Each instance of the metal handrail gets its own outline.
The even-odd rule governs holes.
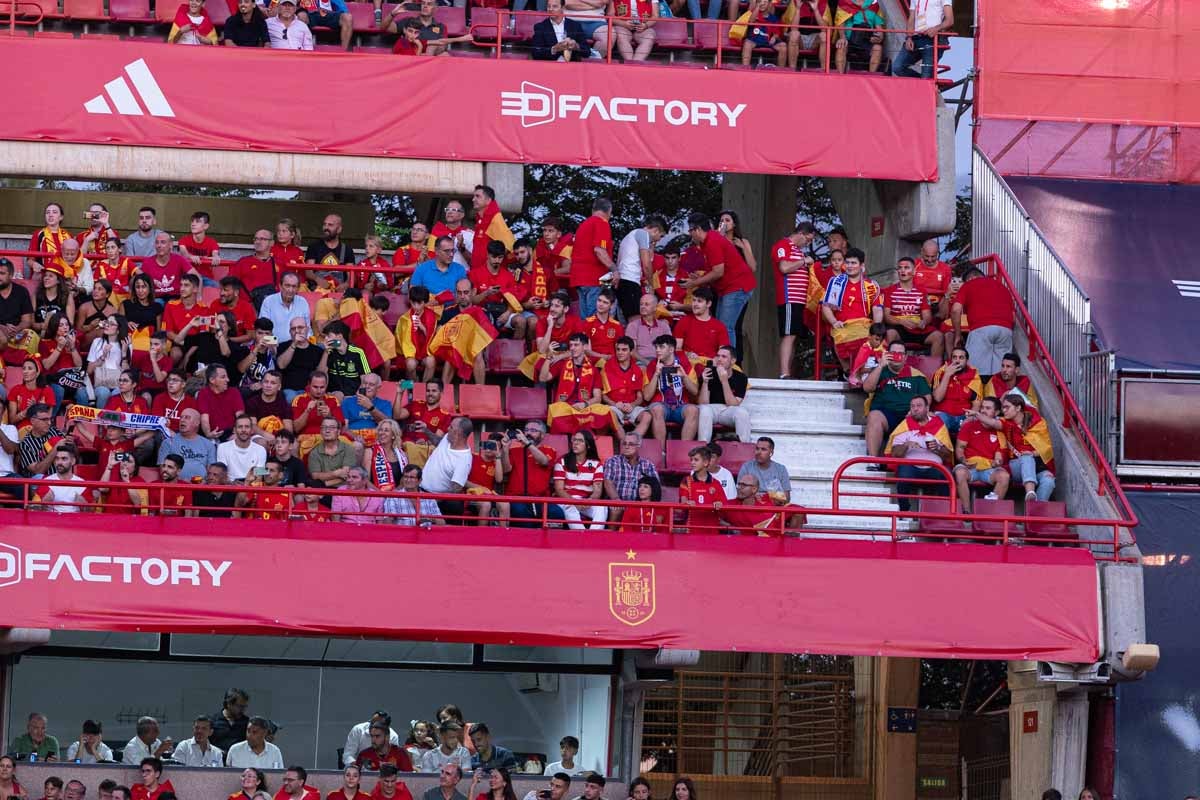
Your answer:
[[[44,20],[44,11],[39,3],[28,0],[5,0],[0,5],[0,13],[2,13],[5,5],[7,5],[9,34],[15,37],[17,25],[32,27],[38,25]],[[18,12],[18,7],[23,7],[27,9],[36,9],[36,16],[32,16],[29,12]]]

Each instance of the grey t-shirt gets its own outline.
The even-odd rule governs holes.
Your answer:
[[[158,452],[158,464],[162,463],[166,456],[176,454],[184,459],[184,466],[180,473],[180,480],[187,482],[195,478],[203,478],[208,465],[216,461],[216,444],[211,440],[201,436],[188,439],[178,434],[163,439]]]
[[[141,235],[140,230],[136,230],[126,237],[124,244],[124,251],[126,256],[151,256],[155,255],[154,244],[154,240],[157,234],[162,232],[156,228],[148,232],[146,236]]]
[[[619,245],[617,257],[617,270],[621,280],[638,283],[642,283],[642,270],[640,256],[640,250],[651,248],[649,233],[645,228],[637,228],[626,235]]]
[[[743,464],[738,473],[739,479],[745,475],[754,475],[758,479],[760,486],[760,492],[790,492],[791,483],[787,468],[778,462],[771,461],[766,469],[760,467],[757,461],[751,460]]]

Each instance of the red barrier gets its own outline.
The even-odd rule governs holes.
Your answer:
[[[252,48],[198,48],[109,41],[23,40],[17,36],[0,50],[0,69],[6,74],[5,101],[23,113],[0,116],[0,138],[14,140],[437,159],[579,164],[928,181],[937,179],[936,85],[924,80],[885,80],[876,76],[766,71],[750,80],[735,71],[696,72],[637,65],[597,69],[594,65],[502,60],[484,65],[473,59],[268,51]],[[264,84],[285,84],[299,74],[319,74],[323,84],[339,86],[343,106],[373,108],[372,113],[351,123],[325,124],[314,121],[311,106],[283,93],[226,93],[219,102],[194,104],[196,75],[203,75],[207,86],[239,86],[250,73]],[[396,136],[419,110],[440,107],[452,86],[456,107],[467,110],[472,123],[464,126],[461,114],[432,114],[423,120],[420,136]],[[813,109],[836,108],[846,112],[814,119]],[[803,130],[804,136],[779,136],[782,130]],[[805,103],[780,102],[784,97],[805,97]],[[80,65],[85,62],[90,79],[80,80]],[[47,96],[46,85],[61,88]]]

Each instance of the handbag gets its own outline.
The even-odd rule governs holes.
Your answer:
[[[92,378],[93,386],[112,389],[116,388],[121,371],[119,368],[115,368],[104,366],[97,366],[93,373]]]
[[[86,373],[81,368],[69,368],[52,374],[49,378],[49,382],[62,388],[70,390],[75,390],[84,386],[87,379]]]

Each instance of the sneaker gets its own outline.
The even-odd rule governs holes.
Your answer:
[[[382,28],[382,9],[374,9],[374,20],[376,28]]]
[[[868,463],[865,468],[867,471],[884,472],[887,470],[886,466],[882,464],[878,463]]]
[[[1025,500],[1027,503],[1031,501],[1036,501],[1037,499],[1036,493],[1032,491],[1028,491],[1025,496]]]
[[[999,499],[995,492],[989,492],[983,499],[990,500],[997,500]]]

